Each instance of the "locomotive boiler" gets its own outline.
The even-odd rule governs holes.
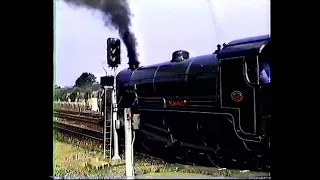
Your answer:
[[[162,142],[169,147],[184,147],[203,151],[209,159],[217,164],[223,164],[224,160],[237,161],[243,163],[251,161],[260,163],[264,166],[269,165],[271,109],[271,43],[269,34],[232,41],[219,47],[214,53],[190,58],[188,51],[180,50],[173,52],[171,60],[163,63],[137,68],[133,70],[123,70],[117,74],[117,95],[119,108],[131,108],[132,113],[136,115],[135,120],[140,122],[139,131],[149,140]]]

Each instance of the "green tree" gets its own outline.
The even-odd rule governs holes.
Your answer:
[[[61,101],[68,101],[68,94],[65,92],[61,92],[62,96],[61,97]]]
[[[86,99],[90,99],[92,96],[92,92],[93,91],[89,90],[85,92],[84,97]]]
[[[61,89],[61,87],[57,85],[54,85],[54,89],[56,90],[57,89]]]
[[[80,93],[81,89],[80,88],[76,88],[74,89],[73,90],[71,94],[70,93],[70,98],[71,102],[75,102],[76,98],[77,98],[79,93]]]
[[[98,93],[98,99],[101,99],[102,97],[103,91],[99,90]]]
[[[61,87],[57,85],[54,85],[54,98],[53,96],[54,101],[58,101],[60,98],[60,101],[62,97],[61,88]]]
[[[55,89],[54,92],[54,98],[53,96],[54,100],[54,101],[58,101],[60,99],[61,101],[62,97],[62,93],[61,90],[59,90]]]
[[[80,88],[91,85],[96,82],[96,77],[92,74],[87,72],[83,72],[85,73],[82,73],[80,77],[78,77],[75,83],[75,87],[82,87]]]

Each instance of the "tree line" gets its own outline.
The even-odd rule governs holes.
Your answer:
[[[78,99],[89,99],[93,97],[97,97],[101,96],[101,92],[99,90],[98,94],[93,93],[91,88],[96,82],[97,84],[96,77],[92,73],[84,72],[76,79],[75,84],[73,87],[67,88],[62,88],[58,85],[54,85],[54,101],[59,101],[57,100],[63,101],[67,101],[69,97],[71,101],[74,102]]]

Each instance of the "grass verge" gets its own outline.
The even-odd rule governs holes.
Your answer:
[[[93,141],[75,138],[54,131],[54,147],[53,151],[54,163],[54,175],[58,177],[100,177],[117,178],[125,176],[125,165],[123,160],[114,162],[103,158],[103,154],[101,150],[101,146],[97,143]],[[261,176],[265,175],[258,172],[248,172],[242,173],[238,170],[220,170],[215,168],[170,164],[157,159],[138,157],[140,158],[135,159],[135,171],[136,175],[158,173],[156,174],[193,173],[215,176],[240,177],[248,177]]]

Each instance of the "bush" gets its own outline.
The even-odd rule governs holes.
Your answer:
[[[85,92],[84,97],[86,99],[90,99],[92,96],[92,92],[93,91],[89,90]]]
[[[53,99],[54,101],[58,101],[60,99],[61,101],[62,97],[62,94],[60,90],[54,90],[54,95]]]

